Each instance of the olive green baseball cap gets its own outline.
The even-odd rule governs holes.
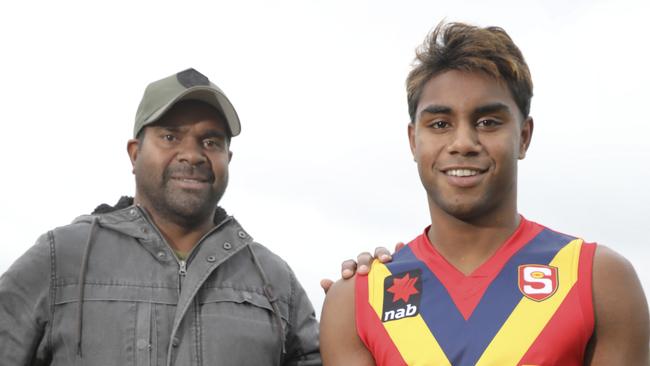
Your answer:
[[[237,136],[241,130],[240,120],[233,106],[221,89],[214,84],[204,75],[194,69],[190,68],[149,84],[146,88],[136,114],[134,128],[134,138],[146,126],[156,121],[176,103],[183,100],[196,100],[204,102],[214,107],[224,116],[232,136]]]

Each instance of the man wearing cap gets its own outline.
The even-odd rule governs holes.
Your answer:
[[[116,206],[101,205],[92,214],[79,217],[72,224],[47,232],[0,277],[0,363],[11,365],[320,365],[317,325],[312,306],[288,265],[281,259],[253,240],[237,221],[217,205],[227,186],[231,138],[240,133],[240,123],[232,104],[218,87],[192,68],[150,84],[145,91],[136,116],[133,139],[128,141],[127,148],[136,182],[135,197],[122,197]]]

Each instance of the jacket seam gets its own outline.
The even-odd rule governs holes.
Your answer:
[[[85,286],[111,287],[123,287],[146,288],[151,288],[170,289],[175,290],[178,288],[173,286],[151,285],[134,284],[124,283],[114,283],[100,282],[96,282],[84,281]],[[75,283],[60,283],[57,287],[61,288],[65,287],[78,286],[79,282]]]
[[[53,345],[52,337],[52,332],[53,326],[52,322],[54,318],[55,305],[56,301],[56,258],[55,243],[53,231],[48,231],[48,239],[50,250],[50,272],[49,295],[49,304],[50,316],[48,320],[49,325],[48,330],[47,341],[48,349],[52,349]]]
[[[129,305],[134,310],[133,312],[132,341],[131,347],[132,353],[131,351],[132,360],[129,360],[129,350],[127,349],[126,359],[136,364],[139,358],[137,345],[138,339],[139,322],[138,322],[141,309],[141,304],[137,303]]]
[[[159,310],[157,304],[152,304],[152,313],[151,311],[152,319],[151,317],[153,331],[151,329],[152,338],[150,343],[152,348],[151,351],[151,356],[150,363],[157,365],[162,363],[159,362],[160,350],[161,347],[159,345],[160,333],[158,321],[159,317]]]
[[[195,298],[193,302],[194,304],[195,331],[196,353],[196,365],[203,365],[202,358],[202,344],[203,340],[201,336],[202,334],[202,329],[200,315],[200,307]]]
[[[296,336],[294,331],[295,315],[295,302],[296,284],[297,280],[294,275],[290,268],[288,270],[291,280],[290,282],[291,286],[291,301],[289,307],[289,318],[290,320],[288,325],[293,333],[291,337],[296,346],[297,355],[302,356],[304,353],[304,348],[302,343],[300,337]]]
[[[202,286],[204,290],[207,289],[227,289],[234,290],[239,292],[243,292],[254,293],[259,295],[264,296],[263,290],[259,288],[251,288],[231,286],[215,285],[217,286]],[[288,299],[283,296],[277,295],[278,300],[290,306],[291,301],[291,297]]]

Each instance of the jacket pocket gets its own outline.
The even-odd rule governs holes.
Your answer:
[[[149,366],[156,365],[157,353],[161,351],[165,352],[166,348],[160,348],[157,329],[166,326],[155,323],[157,311],[176,302],[176,289],[159,288],[139,285],[86,283],[85,288],[84,300],[81,307],[78,298],[78,285],[64,285],[57,288],[53,334],[53,342],[63,344],[63,347],[55,347],[54,364],[69,365],[120,365]],[[81,359],[76,352],[76,341],[81,337]],[[79,314],[82,315],[80,324]]]
[[[282,348],[280,332],[277,327],[277,320],[273,318],[279,315],[282,320],[284,330],[287,324],[288,305],[282,301],[278,302],[280,313],[276,315],[269,301],[263,294],[262,289],[239,289],[227,287],[203,288],[199,297],[201,323],[202,353],[204,362],[208,365],[216,364],[223,365],[272,365],[276,364]]]

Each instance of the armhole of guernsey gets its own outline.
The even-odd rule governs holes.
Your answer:
[[[585,243],[583,242],[581,247],[579,265],[578,269],[579,273],[578,277],[580,285],[580,301],[584,319],[585,340],[587,343],[593,334],[595,319],[593,303],[593,285],[592,281],[593,277],[593,259],[597,245],[594,243]]]
[[[369,276],[355,276],[354,307],[354,312],[356,331],[359,337],[367,348],[372,351],[372,349],[369,343],[368,334],[368,330],[372,321],[368,318],[371,313],[369,307],[370,307],[368,299]]]

